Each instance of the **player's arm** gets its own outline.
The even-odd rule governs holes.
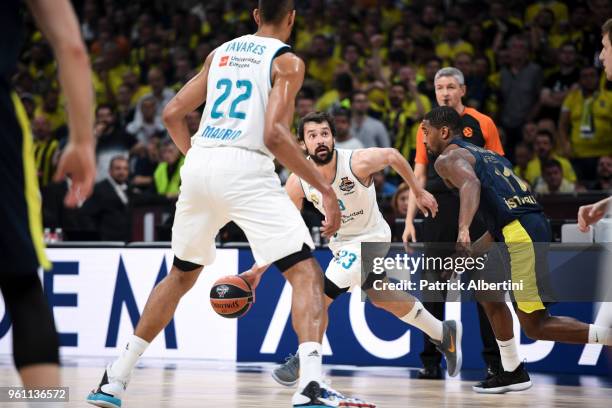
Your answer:
[[[163,121],[168,132],[176,145],[183,154],[186,155],[191,146],[191,135],[187,125],[186,116],[195,110],[206,101],[208,73],[214,55],[214,51],[208,55],[200,72],[184,85],[165,107],[163,113]]]
[[[69,131],[69,143],[64,149],[62,156],[58,164],[55,180],[59,181],[68,173],[72,181],[64,203],[70,207],[78,206],[91,194],[95,175],[94,143],[93,132],[93,92],[91,84],[91,70],[89,58],[80,33],[79,25],[71,5],[67,0],[28,0],[27,4],[32,13],[37,24],[48,40],[53,50],[58,63],[58,74],[63,93],[66,97],[67,105]]]
[[[411,168],[405,158],[395,148],[369,148],[354,151],[351,157],[351,167],[355,175],[361,180],[370,180],[372,174],[382,170],[389,166],[395,170],[410,187],[416,198],[416,204],[427,217],[429,210],[435,218],[437,211],[437,203],[434,197],[422,187],[416,178]]]
[[[427,167],[428,159],[423,141],[423,133],[422,128],[420,125],[417,132],[416,151],[414,170],[415,178],[422,188],[426,187],[427,175]],[[408,206],[405,223],[405,228],[402,237],[403,242],[405,243],[409,241],[416,242],[416,233],[414,225],[414,220],[417,208],[417,200],[411,189],[409,196]]]
[[[264,138],[265,145],[281,164],[311,185],[323,195],[323,204],[326,215],[322,230],[323,235],[328,237],[334,234],[340,227],[340,212],[335,194],[332,188],[316,170],[313,164],[306,159],[289,129],[294,113],[295,98],[303,83],[305,67],[303,61],[292,53],[285,53],[274,60],[272,67],[273,85],[270,93],[265,117]]]
[[[295,174],[291,174],[288,179],[285,185],[285,189],[290,198],[294,204],[297,208],[297,209],[301,211],[303,207],[303,201],[305,197],[304,194],[303,188],[301,187],[299,178]]]
[[[480,202],[480,192],[481,186],[480,181],[476,175],[468,152],[460,151],[464,149],[454,149],[447,153],[440,156],[436,161],[434,165],[437,172],[447,185],[458,189],[460,197],[459,226],[458,242],[470,243],[469,229]]]

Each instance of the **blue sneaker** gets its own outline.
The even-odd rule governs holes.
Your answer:
[[[90,404],[100,407],[107,408],[121,408],[122,401],[121,400],[121,396],[127,386],[127,381],[122,381],[108,375],[110,364],[105,370],[103,377],[97,389],[92,391],[87,397],[86,401]]]

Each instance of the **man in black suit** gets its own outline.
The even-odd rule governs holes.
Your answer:
[[[128,188],[129,166],[127,158],[123,156],[116,156],[111,159],[109,170],[109,177],[97,183],[94,188],[94,191],[90,199],[84,205],[83,210],[93,221],[99,233],[100,239],[104,241],[129,241],[131,236],[131,228],[130,205],[131,194]]]

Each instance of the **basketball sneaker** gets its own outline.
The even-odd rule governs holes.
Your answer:
[[[473,386],[473,390],[478,393],[497,394],[505,393],[511,391],[521,391],[529,389],[532,385],[528,372],[527,372],[523,363],[521,363],[514,371],[510,372],[501,370],[495,375]]]
[[[337,391],[324,384],[320,385],[317,381],[311,381],[304,389],[295,393],[292,399],[293,407],[298,408],[338,407],[344,407],[375,408],[376,406],[359,399],[346,397]]]
[[[109,376],[110,364],[105,370],[103,377],[97,389],[93,390],[87,397],[86,401],[90,404],[100,407],[107,408],[121,408],[121,396],[127,386],[128,380],[123,380]]]
[[[323,380],[321,384],[321,392],[323,397],[327,397],[331,396],[337,398],[339,401],[339,407],[347,407],[370,408],[376,408],[375,404],[365,402],[365,401],[358,398],[347,397],[342,394],[338,391],[332,388],[326,380]]]
[[[297,353],[294,355],[290,354],[286,359],[284,363],[275,368],[272,372],[272,376],[275,381],[282,385],[290,387],[296,384],[299,378],[299,357]]]
[[[462,324],[460,321],[452,320],[447,320],[443,322],[443,333],[442,340],[438,341],[431,339],[430,340],[442,354],[444,354],[447,364],[447,369],[448,373],[452,378],[460,372],[462,364],[462,351],[461,347],[462,331]]]

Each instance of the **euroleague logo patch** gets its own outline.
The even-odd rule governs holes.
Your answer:
[[[354,182],[347,177],[342,177],[339,186],[340,190],[346,192],[350,191],[354,188],[355,184]]]
[[[470,127],[468,126],[463,128],[463,135],[468,138],[473,136],[473,129]]]
[[[224,298],[224,297],[227,293],[229,291],[229,287],[226,285],[221,285],[217,287],[216,290],[217,293],[220,298]]]
[[[229,56],[222,56],[220,59],[219,67],[220,66],[226,66],[228,64]]]

